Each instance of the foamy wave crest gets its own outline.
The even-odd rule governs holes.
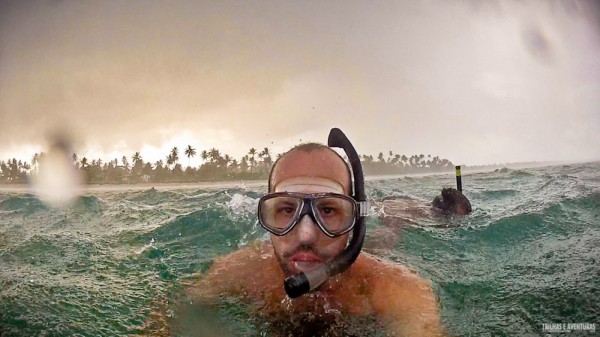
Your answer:
[[[237,193],[236,192],[226,204],[227,207],[231,210],[234,215],[239,216],[243,216],[247,215],[251,213],[255,213],[258,206],[258,199],[257,199]]]

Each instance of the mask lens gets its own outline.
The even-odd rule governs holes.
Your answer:
[[[293,223],[301,209],[302,204],[302,200],[298,198],[285,196],[277,196],[270,198],[261,200],[261,210],[260,215],[262,224],[271,230],[277,233],[284,233]]]
[[[319,221],[330,233],[335,234],[340,233],[350,228],[354,224],[355,216],[355,212],[354,203],[350,200],[338,197],[322,197],[324,198],[319,198],[314,201],[315,214]]]

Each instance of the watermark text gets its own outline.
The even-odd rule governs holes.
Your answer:
[[[577,331],[585,331],[596,332],[596,323],[542,323],[542,328],[544,332],[553,333],[561,333]]]

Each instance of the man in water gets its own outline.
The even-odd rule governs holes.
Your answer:
[[[453,188],[443,188],[441,192],[441,196],[436,196],[432,202],[432,206],[436,209],[446,214],[466,215],[471,213],[472,209],[470,201],[458,190]]]
[[[430,204],[425,203],[421,201],[407,197],[400,197],[394,196],[386,197],[379,201],[373,202],[375,208],[383,225],[371,231],[369,237],[363,248],[371,252],[391,250],[395,247],[402,232],[404,227],[408,225],[424,226],[427,220],[437,226],[445,226],[444,223],[449,217],[467,215],[473,211],[469,200],[459,191],[453,188],[443,188],[440,195],[436,196]]]
[[[439,218],[440,216],[467,215],[472,212],[472,207],[470,201],[459,191],[453,188],[443,188],[440,195],[436,196],[433,200],[430,205],[417,200],[406,197],[386,197],[375,204],[379,210],[380,216],[386,226],[396,226],[400,227],[405,224],[414,223],[423,218]]]
[[[282,285],[285,278],[303,272],[308,272],[332,260],[345,249],[349,239],[349,228],[338,220],[340,207],[352,192],[350,171],[343,159],[334,151],[325,146],[312,143],[298,146],[284,154],[273,166],[269,180],[269,195],[262,198],[259,207],[261,224],[271,232],[270,241],[247,247],[217,259],[200,280],[186,291],[192,303],[214,304],[217,299],[234,298],[250,305],[257,315],[265,318],[272,333],[285,335],[302,336],[348,335],[367,336],[376,332],[396,336],[440,336],[444,333],[440,323],[437,302],[430,283],[407,268],[363,252],[347,270],[330,278],[313,291],[293,299],[287,297]],[[309,214],[299,211],[298,207],[304,208],[297,199],[307,201],[318,211]],[[315,195],[324,193],[334,196],[321,199]],[[295,217],[293,222],[279,221]],[[286,223],[279,228],[278,223]]]

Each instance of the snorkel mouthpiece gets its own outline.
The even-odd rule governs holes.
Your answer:
[[[287,278],[284,283],[284,287],[286,292],[290,298],[295,298],[315,289],[328,279],[331,276],[328,270],[329,269],[327,264],[323,264],[317,268],[306,272],[303,272],[297,275]]]
[[[367,210],[367,203],[364,186],[364,178],[359,156],[351,143],[342,131],[337,128],[332,128],[328,138],[328,146],[342,148],[346,154],[349,160],[354,180],[354,193],[353,198],[359,203],[361,210],[353,229],[352,239],[346,248],[335,258],[331,261],[323,264],[315,269],[286,278],[284,282],[284,287],[287,294],[290,298],[295,298],[315,289],[329,278],[335,275],[343,272],[352,265],[360,253],[364,240],[366,231],[365,222]]]

